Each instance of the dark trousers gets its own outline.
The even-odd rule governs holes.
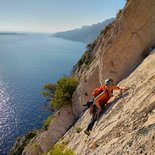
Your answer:
[[[102,113],[105,109],[105,104],[103,104],[101,105],[102,111],[101,113],[98,108],[97,108],[95,104],[94,103],[93,108],[92,117],[88,125],[86,130],[88,131],[92,130],[93,127],[95,123],[100,117]]]

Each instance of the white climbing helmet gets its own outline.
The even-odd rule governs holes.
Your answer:
[[[106,86],[114,83],[112,79],[107,79],[106,78],[105,83]]]

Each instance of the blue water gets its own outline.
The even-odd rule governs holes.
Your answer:
[[[42,126],[43,121],[51,112],[46,110],[44,107],[44,99],[41,95],[43,85],[50,82],[54,82],[64,75],[69,75],[70,72],[74,64],[76,63],[83,53],[85,49],[85,45],[83,43],[70,41],[58,38],[49,37],[48,35],[35,35],[30,34],[28,35],[0,35],[0,155],[6,154],[12,145],[15,141],[16,137],[22,135],[30,129],[36,129]]]

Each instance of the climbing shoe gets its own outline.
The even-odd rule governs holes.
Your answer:
[[[86,130],[85,129],[84,133],[89,136],[90,134],[90,132]]]

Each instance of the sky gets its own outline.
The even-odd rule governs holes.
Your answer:
[[[33,32],[56,32],[74,29],[79,28],[85,25],[90,25],[98,23],[110,18],[114,17],[118,11],[124,7],[126,0],[0,0],[0,31]]]

